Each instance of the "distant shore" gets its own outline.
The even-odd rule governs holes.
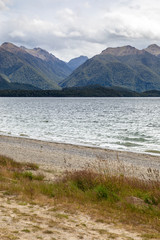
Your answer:
[[[112,163],[113,166],[122,161],[126,166],[134,166],[138,169],[143,169],[151,168],[160,170],[160,156],[155,156],[148,154],[134,153],[132,152],[120,151],[90,147],[80,146],[68,144],[59,143],[43,141],[24,138],[5,136],[0,135],[0,155],[4,155],[12,158],[17,161],[24,162],[30,162],[37,163],[44,166],[49,168],[70,169],[79,169],[86,168],[92,166],[96,166],[96,164],[103,163],[108,161]]]
[[[74,87],[68,88],[64,88],[60,90],[36,90],[11,89],[0,89],[0,97],[160,97],[160,90],[150,90],[143,92],[137,92],[130,89],[123,88],[119,87],[105,87],[98,85],[92,85],[94,86]]]

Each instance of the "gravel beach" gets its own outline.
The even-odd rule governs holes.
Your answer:
[[[122,162],[126,165],[131,166],[131,165],[139,169],[143,168],[147,168],[160,169],[160,156],[156,156],[148,154],[135,153],[131,152],[119,151],[105,149],[90,147],[67,144],[50,142],[30,139],[6,136],[0,136],[0,154],[10,157],[17,161],[30,162],[38,163],[38,164],[50,167],[58,168],[63,169],[79,169],[87,167],[90,165],[95,166],[96,163],[101,162],[110,161],[114,165],[118,162]]]

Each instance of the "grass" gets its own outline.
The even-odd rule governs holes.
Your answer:
[[[53,205],[58,204],[62,207],[66,205],[72,209],[80,209],[89,213],[98,219],[105,222],[108,218],[113,222],[118,222],[122,224],[128,224],[133,226],[137,226],[146,232],[145,238],[147,239],[147,236],[158,236],[158,232],[160,231],[160,188],[159,171],[148,169],[148,174],[146,179],[143,178],[139,179],[132,177],[127,177],[121,172],[113,175],[107,170],[95,172],[90,169],[67,172],[57,180],[53,182],[44,181],[44,176],[36,173],[38,166],[34,164],[16,162],[9,158],[0,155],[0,189],[4,194],[15,195],[22,201],[37,202],[41,204],[45,204],[48,202]],[[60,215],[61,218],[67,218],[67,215]]]
[[[160,234],[158,233],[156,234],[143,234],[142,237],[144,240],[153,239],[160,239]]]
[[[21,163],[17,162],[10,158],[8,158],[4,156],[0,156],[0,166],[3,167],[4,167],[9,170],[25,170],[23,169],[28,170],[38,170],[39,166],[37,164],[33,163]]]

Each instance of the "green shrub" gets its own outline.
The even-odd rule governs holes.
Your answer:
[[[45,178],[44,177],[42,174],[36,175],[35,175],[31,172],[29,171],[25,171],[27,172],[14,172],[14,178],[19,179],[23,179],[24,178],[32,181],[33,180],[41,181]]]
[[[23,178],[26,178],[30,180],[33,180],[34,176],[33,176],[32,172],[25,172],[21,174]]]
[[[109,196],[108,190],[105,186],[101,185],[99,185],[93,190],[95,190],[97,197],[97,198],[101,200],[102,199],[108,199],[108,194]]]

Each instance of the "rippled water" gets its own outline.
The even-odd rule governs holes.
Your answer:
[[[0,134],[18,136],[51,141],[87,145],[113,149],[134,151],[138,152],[155,151],[160,151],[160,98],[0,98]]]

